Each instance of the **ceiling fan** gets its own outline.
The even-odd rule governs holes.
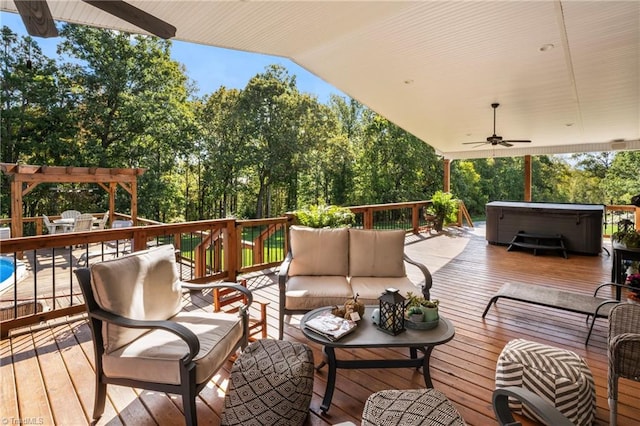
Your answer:
[[[503,137],[496,135],[495,129],[496,123],[496,110],[500,104],[498,103],[492,103],[491,105],[493,109],[493,134],[485,139],[487,141],[473,142],[467,142],[462,144],[475,144],[479,146],[485,144],[489,144],[493,146],[500,145],[507,147],[513,146],[513,143],[531,143],[531,140],[503,140]]]
[[[163,39],[167,39],[175,36],[176,28],[170,24],[144,11],[121,0],[81,0],[84,2],[100,9]],[[46,0],[14,0],[17,9],[24,23],[28,33],[33,36],[40,37],[58,37],[58,32]]]

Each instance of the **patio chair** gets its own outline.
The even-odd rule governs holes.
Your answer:
[[[82,214],[80,212],[76,210],[67,210],[62,212],[61,217],[64,219],[75,219]]]
[[[610,410],[610,425],[615,426],[617,422],[618,381],[619,377],[640,381],[640,305],[632,303],[621,303],[612,309],[609,316],[608,355],[609,359],[608,368],[608,402]]]
[[[91,269],[83,268],[75,270],[85,301],[94,344],[96,382],[93,416],[94,421],[103,415],[108,384],[113,384],[182,395],[186,425],[197,425],[195,398],[231,355],[247,345],[248,329],[247,310],[252,301],[252,292],[241,286],[228,283],[208,284],[189,284],[180,281],[173,245],[164,245],[92,265]],[[245,294],[248,301],[237,314],[207,312],[191,305],[188,297],[183,298],[183,291],[221,288],[230,287]]]
[[[105,212],[102,218],[96,222],[94,222],[92,226],[92,230],[100,230],[105,229],[106,223],[109,217],[109,211]]]
[[[93,219],[93,215],[88,213],[80,214],[75,220],[72,230],[72,232],[80,232],[89,231],[92,229]]]
[[[48,216],[43,214],[42,216],[43,218],[43,222],[48,231],[49,234],[56,234],[57,232],[57,226],[51,223],[50,218],[49,220]]]

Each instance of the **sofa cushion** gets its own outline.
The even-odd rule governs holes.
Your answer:
[[[371,277],[402,277],[406,275],[403,258],[404,252],[405,231],[401,230],[386,230],[382,231],[374,230],[361,230],[349,229],[349,275],[353,277],[358,277],[362,276]]]
[[[285,294],[285,305],[288,310],[310,310],[324,306],[343,305],[346,300],[353,297],[353,292],[345,276],[292,276],[287,282],[287,288]]]
[[[103,366],[105,374],[109,377],[127,378],[158,383],[180,384],[179,367],[182,359],[188,352],[188,345],[174,334],[163,330],[154,330],[117,350],[103,355]],[[241,319],[237,314],[215,313],[200,311],[182,312],[170,319],[194,331],[200,342],[200,351],[194,359],[196,366],[196,383],[202,383],[210,378],[226,361],[243,336],[243,328]]]
[[[290,241],[292,260],[288,272],[289,276],[346,276],[348,272],[348,246],[349,240],[347,228],[326,228],[320,229],[292,226],[290,230]]]
[[[411,292],[415,295],[421,295],[421,289],[415,285],[406,277],[350,277],[350,284],[354,294],[358,294],[358,301],[366,305],[377,305],[379,302],[378,298],[388,288],[395,288],[399,290],[399,294],[406,298],[407,292]]]
[[[102,309],[127,318],[141,320],[165,320],[177,314],[181,308],[182,293],[175,261],[175,254],[173,245],[164,245],[152,249],[136,252],[130,255],[94,264],[91,268],[91,284],[97,303]],[[125,328],[112,324],[106,324],[102,329],[106,353],[117,349],[137,338],[149,330]]]

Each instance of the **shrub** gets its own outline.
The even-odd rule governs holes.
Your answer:
[[[344,227],[353,225],[355,221],[355,215],[347,208],[331,205],[312,205],[307,208],[301,209],[294,212],[297,222],[301,225],[315,228],[332,227]]]

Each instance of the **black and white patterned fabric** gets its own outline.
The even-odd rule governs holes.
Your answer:
[[[593,376],[586,362],[574,352],[522,339],[516,339],[509,342],[502,351],[497,361],[496,378],[496,387],[518,386],[530,390],[551,403],[566,417],[576,425],[590,425],[595,421],[596,407],[596,397]],[[539,421],[541,420],[526,406],[514,400],[510,402],[510,407],[513,411]]]
[[[374,393],[366,401],[362,416],[362,426],[418,426],[422,425],[441,426],[464,426],[465,422],[455,408],[443,393],[434,389],[417,389],[413,390],[385,390]]]
[[[313,354],[309,347],[301,343],[269,339],[262,339],[251,343],[235,361],[232,368],[229,388],[225,396],[225,403],[221,424],[226,426],[239,425],[249,426],[260,425],[280,425],[287,426],[302,425],[308,414],[313,389],[314,371]]]

